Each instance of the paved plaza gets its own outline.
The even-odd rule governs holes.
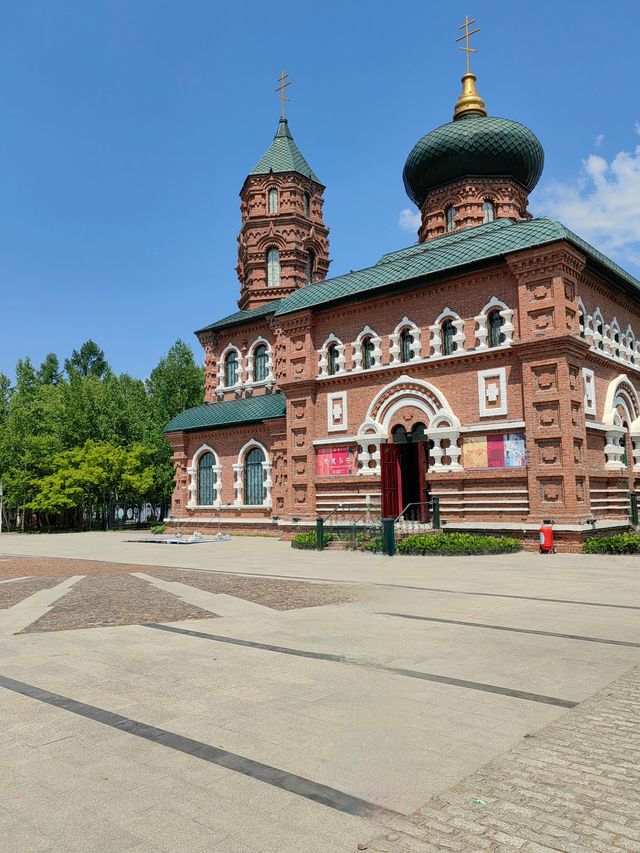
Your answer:
[[[458,850],[611,851],[640,849],[640,562],[639,558],[527,554],[469,558],[385,557],[359,553],[294,551],[289,544],[259,537],[177,546],[127,542],[120,532],[39,536],[1,535],[0,549],[0,847],[9,851],[223,851],[229,853]]]

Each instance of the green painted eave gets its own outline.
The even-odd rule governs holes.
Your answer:
[[[255,422],[284,417],[286,408],[286,401],[284,395],[280,392],[258,396],[203,404],[189,409],[174,417],[164,429],[164,433],[188,431],[199,429],[216,428]]]
[[[546,217],[517,223],[506,218],[414,245],[383,256],[374,266],[301,288],[277,303],[275,316],[327,305],[411,282],[437,279],[466,267],[500,260],[511,253],[558,241],[566,240],[585,254],[588,261],[608,277],[613,285],[633,292],[636,298],[640,297],[640,282],[603,254],[554,219]]]
[[[250,174],[259,175],[295,172],[311,179],[317,183],[321,183],[298,148],[292,136],[286,118],[281,118],[273,141],[271,145]]]
[[[274,300],[257,308],[248,310],[240,310],[196,331],[196,335],[202,332],[209,331],[216,331],[248,323],[266,316],[273,315],[276,307],[281,300]]]

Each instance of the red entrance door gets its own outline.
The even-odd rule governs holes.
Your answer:
[[[382,514],[383,518],[397,518],[402,508],[400,507],[402,492],[402,484],[400,462],[400,448],[398,444],[380,444],[381,458],[381,480]]]
[[[429,492],[427,477],[429,454],[429,442],[425,440],[420,440],[417,444],[418,477],[420,500],[420,518],[421,522],[429,522],[429,508],[428,504]]]

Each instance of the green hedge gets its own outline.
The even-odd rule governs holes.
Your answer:
[[[397,547],[398,553],[404,555],[472,555],[512,553],[522,550],[522,545],[520,541],[513,538],[477,535],[465,533],[447,533],[445,534],[417,535],[408,537],[399,541]]]
[[[311,550],[315,550],[317,543],[315,530],[310,532],[296,534],[293,538],[291,542],[292,547],[296,549]],[[323,537],[324,545],[327,544],[335,538],[332,534],[324,533]]]
[[[584,553],[599,554],[636,554],[640,553],[640,533],[635,533],[629,532],[611,536],[593,537],[586,540],[583,546]]]

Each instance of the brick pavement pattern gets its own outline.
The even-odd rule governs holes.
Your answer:
[[[44,589],[51,588],[60,582],[60,578],[52,577],[36,577],[18,580],[0,585],[0,609],[5,609],[13,606],[31,595]]]
[[[166,581],[177,581],[213,593],[230,595],[277,610],[286,610],[350,602],[362,597],[362,593],[338,585],[242,576],[156,568],[151,573],[156,577]]]
[[[30,633],[133,624],[158,621],[173,622],[189,619],[213,619],[216,614],[188,604],[168,593],[158,590],[143,580],[125,575],[86,578],[80,581],[43,616],[19,633]]]
[[[369,853],[426,853],[430,851],[501,851],[587,853],[613,853],[640,850],[640,667],[636,667],[574,710],[471,775],[449,791],[433,798],[407,820],[394,821],[387,832],[368,845]]]

